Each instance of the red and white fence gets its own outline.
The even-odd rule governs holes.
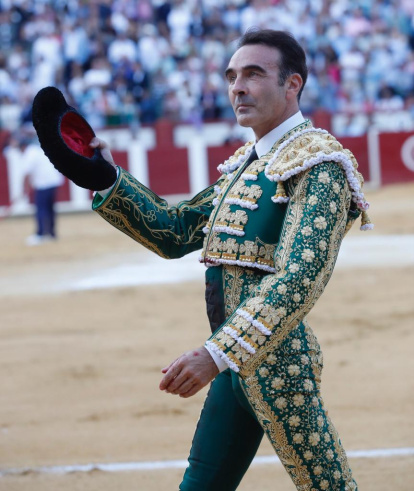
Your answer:
[[[168,197],[171,202],[194,195],[218,178],[217,166],[231,155],[241,143],[222,144],[231,134],[232,128],[229,123],[210,123],[198,129],[191,126],[182,125],[174,127],[168,122],[159,122],[154,128],[142,128],[137,138],[133,138],[129,130],[124,129],[100,131],[97,135],[108,141],[116,162],[161,196]],[[371,129],[365,136],[339,138],[340,142],[354,153],[359,163],[359,169],[364,176],[367,186],[376,187],[388,184],[414,181],[414,131],[406,132],[380,132]],[[23,195],[23,171],[17,150],[6,153],[0,152],[0,213],[14,215],[26,214],[32,212],[32,206]],[[64,185],[59,189],[58,206],[60,211],[77,211],[90,209],[92,193],[77,186],[66,180]],[[5,135],[0,132],[0,143],[5,140]]]

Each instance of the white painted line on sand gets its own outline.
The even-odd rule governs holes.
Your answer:
[[[28,468],[20,468],[0,469],[0,477],[4,477],[12,475],[24,475],[29,473],[46,474],[67,474],[77,472],[89,472],[97,470],[101,471],[110,472],[152,471],[153,470],[178,469],[185,469],[188,464],[187,460],[170,460],[168,461],[154,461],[114,463],[96,463],[75,465],[47,466]],[[374,449],[368,450],[357,450],[346,452],[349,459],[371,458],[387,458],[409,456],[414,456],[414,447],[407,447],[403,448]],[[281,463],[277,456],[272,455],[270,456],[258,456],[254,458],[252,465],[280,464]]]
[[[196,251],[180,259],[166,260],[139,247],[136,253],[102,256],[86,261],[73,259],[67,262],[54,264],[48,271],[34,267],[7,275],[0,274],[0,296],[32,295],[37,294],[43,295],[71,291],[85,291],[98,289],[131,287],[155,284],[171,284],[196,281],[201,284],[204,280],[205,268],[198,260],[200,252]],[[364,268],[408,267],[414,265],[414,234],[400,235],[371,235],[367,232],[354,236],[346,237],[340,251],[336,266],[339,269],[357,268],[360,274]]]
[[[130,262],[109,268],[101,268],[93,273],[69,283],[65,283],[62,288],[75,291],[157,284],[179,283],[187,281],[203,280],[205,269],[198,261],[199,250],[178,260],[167,261],[154,254],[142,254],[134,264]],[[414,235],[365,235],[361,237],[350,237],[345,239],[339,253],[337,264],[337,268],[351,268],[403,266],[414,264]]]

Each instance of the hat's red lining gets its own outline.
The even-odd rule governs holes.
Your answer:
[[[89,158],[93,157],[94,151],[89,145],[92,139],[95,135],[89,126],[84,120],[84,119],[74,112],[67,112],[63,117],[61,122],[60,129],[61,135],[66,145],[75,152],[85,157]]]

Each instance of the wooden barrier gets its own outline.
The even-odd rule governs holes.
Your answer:
[[[221,143],[231,138],[232,124],[216,123],[206,124],[197,129],[190,126],[173,126],[170,122],[162,121],[152,128],[145,128],[137,138],[128,135],[127,130],[108,130],[97,134],[113,143],[115,147],[112,151],[115,161],[138,178],[161,196],[179,198],[188,198],[218,179],[217,165],[233,154],[242,142]],[[367,185],[377,186],[414,180],[414,132],[379,133],[371,129],[368,135],[339,138],[340,142],[353,152],[359,163],[359,169],[365,178]],[[22,172],[18,151],[8,152],[7,159],[3,147],[0,151],[0,213],[8,209],[8,214],[15,215],[30,213],[32,209],[31,203],[22,199]],[[58,192],[59,211],[89,210],[92,193],[81,189],[67,181]],[[5,132],[0,132],[0,142],[6,142]]]

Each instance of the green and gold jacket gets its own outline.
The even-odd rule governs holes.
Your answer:
[[[243,377],[249,373],[301,323],[323,291],[332,273],[342,239],[356,218],[362,213],[362,229],[372,228],[365,210],[369,207],[362,193],[363,178],[358,172],[356,159],[327,131],[313,128],[310,122],[306,121],[283,136],[266,155],[247,163],[253,145],[250,141],[219,167],[222,175],[218,181],[188,201],[182,201],[174,208],[122,169],[110,194],[105,198],[95,194],[93,209],[114,226],[163,258],[174,259],[202,248],[200,261],[207,265],[206,277],[221,277],[226,321],[212,334],[206,345],[226,362],[229,367]]]

